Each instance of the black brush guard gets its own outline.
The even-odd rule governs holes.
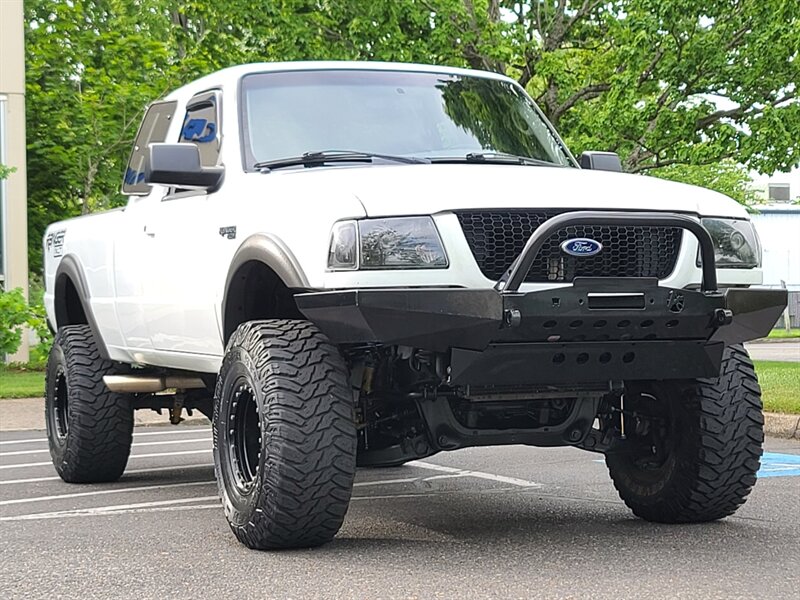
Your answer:
[[[764,337],[774,325],[787,303],[786,290],[732,288],[718,291],[712,241],[707,231],[695,220],[680,214],[581,211],[558,214],[538,227],[504,277],[491,289],[419,288],[357,289],[296,294],[297,307],[336,344],[372,343],[409,346],[439,352],[450,352],[450,383],[454,385],[517,385],[583,383],[617,380],[683,379],[718,376],[724,346]],[[660,287],[656,278],[576,278],[571,285],[541,291],[519,292],[520,286],[549,236],[567,225],[621,225],[677,227],[691,232],[699,241],[702,266],[702,282],[699,290]]]

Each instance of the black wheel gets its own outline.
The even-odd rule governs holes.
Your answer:
[[[72,483],[87,483],[115,481],[123,474],[130,452],[133,426],[133,410],[127,396],[108,391],[102,377],[115,372],[114,363],[101,358],[89,327],[84,324],[59,328],[50,352],[46,372],[45,397],[45,417],[50,453],[57,472],[64,481]]]
[[[752,363],[743,347],[739,345],[726,348],[719,378],[679,382],[655,382],[631,388],[625,397],[625,410],[628,433],[627,449],[606,455],[606,462],[614,484],[624,502],[638,516],[650,521],[665,523],[707,522],[733,514],[745,500],[756,480],[764,438],[761,393]]]
[[[216,386],[213,425],[215,471],[227,520],[236,537],[251,549],[274,549],[318,546],[332,539],[341,527],[350,501],[356,465],[356,435],[352,394],[346,366],[339,352],[312,323],[296,320],[251,321],[240,326],[229,341]]]

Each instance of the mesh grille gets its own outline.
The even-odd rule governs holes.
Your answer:
[[[525,282],[571,281],[576,277],[655,277],[662,279],[671,274],[675,266],[682,237],[681,228],[640,226],[592,225],[588,226],[568,226],[554,233],[546,242],[526,277]],[[465,211],[457,213],[465,236],[482,273],[489,279],[498,280],[521,252],[528,239],[539,225],[562,211]],[[602,243],[603,249],[599,254],[589,257],[572,257],[561,251],[560,244],[570,238],[589,238]]]

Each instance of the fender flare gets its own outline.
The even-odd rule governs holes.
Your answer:
[[[109,359],[109,354],[105,343],[103,339],[91,308],[89,289],[83,270],[77,258],[72,253],[62,258],[56,271],[54,282],[54,299],[55,325],[57,330],[60,324],[66,319],[65,292],[64,288],[66,279],[70,280],[75,288],[85,316],[92,333],[100,355],[105,359]]]
[[[307,290],[311,287],[298,261],[284,242],[274,235],[263,233],[258,233],[250,236],[245,239],[236,251],[232,259],[227,273],[221,306],[221,321],[224,329],[224,321],[227,310],[228,295],[233,278],[239,269],[248,262],[259,262],[271,269],[290,290]]]

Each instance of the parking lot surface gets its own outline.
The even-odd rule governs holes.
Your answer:
[[[790,341],[782,341],[778,342],[752,342],[745,345],[752,359],[757,360],[766,360],[790,362],[800,362],[800,342]]]
[[[800,586],[800,442],[769,440],[762,475],[747,504],[734,517],[712,524],[684,526],[655,525],[634,518],[615,494],[600,456],[576,450],[515,447],[470,449],[435,456],[396,469],[360,470],[347,520],[337,539],[320,549],[285,552],[255,552],[242,547],[230,533],[218,501],[207,427],[137,428],[127,472],[118,483],[88,486],[61,483],[51,465],[43,431],[0,433],[0,589],[4,598],[752,598],[799,598]]]

